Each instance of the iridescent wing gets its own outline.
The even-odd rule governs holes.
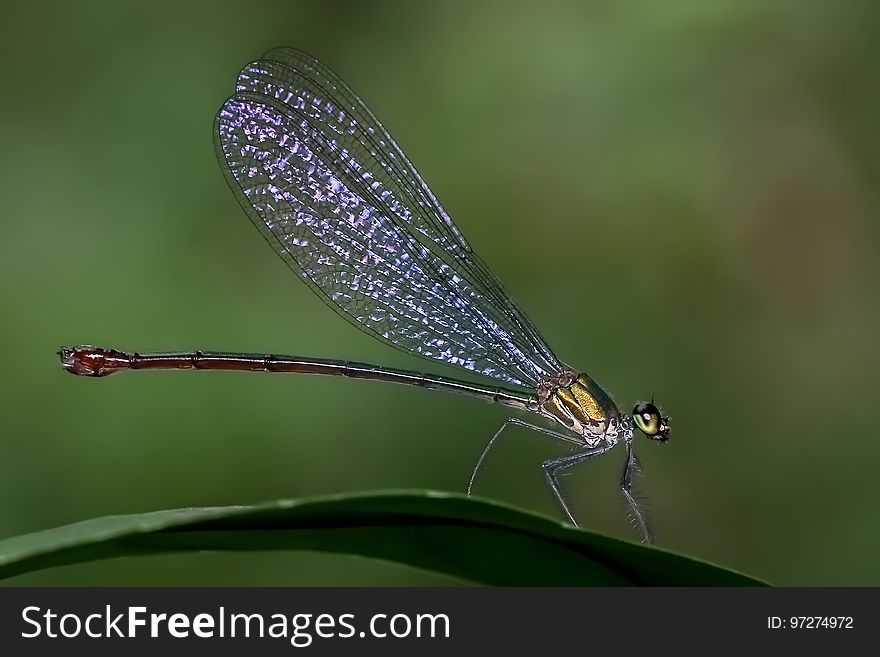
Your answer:
[[[528,388],[564,368],[491,271],[474,252],[409,160],[368,108],[342,80],[310,55],[290,49],[275,49],[240,71],[235,91],[218,112],[215,129],[217,153],[228,182],[255,225],[286,263],[330,306],[358,328],[399,349]]]

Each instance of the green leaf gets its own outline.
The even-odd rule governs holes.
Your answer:
[[[0,578],[45,568],[114,557],[208,550],[238,551],[307,550],[356,555],[392,561],[483,584],[542,586],[673,585],[715,585],[754,586],[767,584],[749,576],[653,547],[642,546],[563,525],[555,520],[493,502],[431,491],[340,495],[299,500],[282,500],[251,506],[192,508],[98,518],[0,541]]]

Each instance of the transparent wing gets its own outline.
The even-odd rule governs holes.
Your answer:
[[[350,88],[318,61],[301,52],[279,48],[241,70],[235,91],[218,113],[215,137],[219,159],[232,189],[257,227],[282,258],[334,309],[359,328],[399,349],[529,388],[563,368],[532,325],[469,245],[397,144]]]

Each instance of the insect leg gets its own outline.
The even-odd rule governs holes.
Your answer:
[[[644,543],[650,544],[654,544],[654,538],[648,523],[644,512],[640,506],[637,499],[632,495],[632,480],[638,466],[634,451],[632,445],[632,438],[630,437],[625,441],[626,449],[626,458],[620,480],[620,489],[630,508],[633,521]]]
[[[570,510],[561,491],[557,477],[558,472],[606,452],[611,449],[614,445],[603,444],[596,447],[582,449],[568,455],[547,460],[542,465],[547,482],[553,492],[560,507],[573,526],[579,526]]]
[[[467,496],[471,495],[479,472],[487,456],[493,447],[496,441],[502,434],[509,425],[519,425],[566,442],[581,445],[584,443],[577,436],[552,430],[542,426],[530,423],[516,417],[508,417],[505,421],[489,441],[484,449],[473,470],[467,489]]]

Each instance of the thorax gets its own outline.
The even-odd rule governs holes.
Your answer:
[[[567,370],[557,376],[542,382],[537,389],[537,412],[561,424],[571,431],[583,437],[585,443],[589,446],[595,446],[603,442],[615,444],[621,427],[620,413],[616,405],[607,393],[585,374]]]

